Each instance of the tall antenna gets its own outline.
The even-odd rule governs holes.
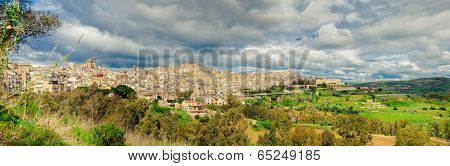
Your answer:
[[[83,33],[78,40],[76,44],[70,51],[70,52],[61,58],[60,61],[58,61],[55,65],[55,67],[58,67],[60,64],[61,63],[69,59],[69,58],[74,51],[75,51],[84,35]]]

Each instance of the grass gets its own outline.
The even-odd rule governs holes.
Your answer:
[[[441,107],[448,108],[450,103],[432,100],[428,100],[421,98],[397,97],[391,97],[383,100],[388,107],[384,109],[380,109],[368,110],[362,112],[361,115],[373,119],[377,118],[383,121],[389,121],[406,120],[413,123],[423,123],[428,124],[434,121],[442,120],[450,118],[449,112],[440,110],[431,110],[428,108],[433,107],[437,109]],[[393,110],[396,106],[399,110]],[[427,108],[427,110],[423,110],[423,108]]]
[[[395,146],[396,141],[396,137],[394,136],[388,136],[380,135],[374,134],[376,135],[372,135],[372,140],[366,145],[371,146]]]
[[[80,127],[76,126],[75,125],[72,129],[72,133],[74,137],[75,137],[80,141],[82,142],[82,145],[93,145],[92,143],[93,137],[93,133],[89,131],[87,131]]]
[[[356,110],[360,111],[359,115],[372,119],[379,119],[382,121],[389,122],[401,120],[405,120],[417,124],[428,124],[434,121],[449,119],[450,117],[449,113],[450,105],[447,101],[432,100],[418,97],[393,97],[377,98],[376,101],[382,104],[387,108],[371,109],[365,109],[364,107],[366,100],[372,100],[371,95],[358,94],[354,95],[344,94],[339,97],[337,96],[333,96],[330,91],[319,91],[320,97],[318,101],[311,103],[317,108],[324,104],[332,103],[332,106],[343,107],[352,107]],[[446,108],[447,111],[439,110],[440,107]],[[304,95],[298,95],[297,98],[304,97]],[[432,106],[437,110],[430,110]],[[393,110],[396,106],[399,110]],[[426,107],[426,111],[422,109]]]
[[[268,130],[263,128],[258,130],[253,127],[251,126],[253,125],[249,125],[247,128],[246,133],[248,136],[250,143],[250,145],[257,145],[258,140],[260,136],[264,135]]]
[[[413,123],[427,123],[427,124],[437,120],[448,118],[448,112],[440,111],[408,111],[400,109],[401,110],[393,110],[383,109],[385,110],[380,110],[364,111],[360,113],[360,115],[372,119],[379,119],[382,121],[389,122],[401,120],[405,120],[410,122]],[[444,117],[439,117],[439,114],[443,114]]]
[[[175,112],[179,114],[180,115],[179,122],[183,124],[186,124],[192,121],[192,119],[190,115],[185,111],[181,109],[175,109]]]
[[[371,146],[395,146],[396,141],[396,137],[394,136],[387,136],[374,134],[373,136],[372,134],[372,140],[366,145]],[[430,141],[427,145],[430,146],[449,146],[450,144],[450,142],[447,141],[439,138],[433,137],[432,137]]]
[[[13,112],[6,109],[0,105],[0,145],[31,146],[58,146],[67,145],[59,135],[52,130],[46,127],[42,126],[36,124],[31,121],[25,120],[20,117]]]
[[[264,119],[260,119],[258,120],[257,120],[255,124],[253,126],[254,129],[258,131],[265,129],[270,129],[272,126],[272,121]]]

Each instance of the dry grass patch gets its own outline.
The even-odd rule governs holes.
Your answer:
[[[250,143],[250,145],[257,145],[258,140],[260,136],[264,135],[267,131],[267,130],[262,129],[258,131],[255,131],[251,125],[248,126],[250,127],[247,127],[246,133],[248,136]]]
[[[372,135],[372,139],[368,144],[368,146],[395,146],[396,141],[396,137],[394,136],[390,136],[380,135],[374,134],[376,135]]]

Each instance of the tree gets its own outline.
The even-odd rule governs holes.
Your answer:
[[[430,124],[430,128],[429,130],[431,135],[437,137],[446,139],[450,140],[449,138],[450,134],[448,128],[450,125],[450,120],[446,120],[442,121],[433,122]]]
[[[382,88],[378,88],[376,91],[376,92],[380,93],[384,90]]]
[[[243,114],[244,112],[245,117],[252,119],[258,119],[259,117],[259,116],[263,110],[259,108],[261,107],[260,106],[254,105],[247,105],[249,106],[245,106],[242,110]]]
[[[20,16],[16,18],[19,22],[21,27],[21,33],[17,34],[17,43],[22,43],[20,44],[27,43],[27,38],[41,38],[46,37],[62,26],[62,22],[57,14],[46,11],[42,11],[31,9],[29,6],[34,2],[31,0],[20,0],[19,10],[18,11]],[[8,12],[8,4],[16,0],[0,0],[0,13]],[[0,15],[0,20],[7,20],[11,15],[5,14]]]
[[[281,135],[278,130],[279,129],[272,129],[267,133],[259,137],[258,141],[258,145],[263,146],[286,146],[287,144],[287,143],[286,139],[283,139]]]
[[[34,1],[28,0],[21,0],[19,5],[19,0],[0,0],[0,17],[1,31],[0,39],[1,45],[0,52],[1,56],[0,73],[4,70],[8,62],[8,59],[10,52],[18,51],[21,44],[27,43],[27,39],[32,38],[36,39],[37,38],[47,37],[54,31],[62,25],[58,15],[45,11],[34,10],[28,7]]]
[[[321,134],[322,139],[321,137],[321,145],[324,146],[334,146],[338,143],[337,142],[335,135],[332,131],[327,130],[325,131]]]
[[[323,83],[322,83],[317,86],[320,88],[327,88],[327,84]]]
[[[114,123],[119,125],[124,128],[126,132],[130,130],[134,130],[135,126],[139,124],[140,120],[144,115],[145,113],[149,108],[149,102],[144,99],[140,99],[131,102],[127,100],[121,100],[117,105],[119,106],[110,112],[108,116],[110,121]]]
[[[22,32],[22,21],[20,18],[20,14],[21,12],[19,3],[16,0],[1,6],[1,14],[0,18],[1,22],[1,33],[0,37],[1,45],[0,52],[1,56],[0,73],[3,77],[3,72],[6,68],[8,63],[8,59],[10,52],[16,48],[19,34]]]
[[[371,139],[370,130],[370,124],[368,119],[360,116],[354,115],[343,115],[339,116],[335,126],[334,127],[337,133],[342,137],[343,137],[342,144],[342,145],[351,146],[363,146],[367,144]]]
[[[248,124],[247,120],[244,119],[244,115],[237,109],[231,109],[223,114],[217,114],[208,121],[208,123],[199,127],[197,135],[198,137],[195,141],[197,145],[204,146],[244,146],[249,144],[249,140],[246,132]]]
[[[258,138],[258,145],[263,146],[287,146],[292,144],[292,142],[290,138],[289,138],[291,134],[290,134],[292,126],[291,122],[290,121],[287,117],[283,116],[281,116],[272,119],[276,119],[273,124],[271,128],[268,132]],[[274,111],[269,111],[272,112]]]
[[[298,126],[291,131],[290,136],[290,144],[293,146],[319,146],[321,143],[320,137],[316,130],[312,128],[302,126]]]
[[[124,133],[123,129],[117,127],[112,124],[104,124],[94,128],[93,135],[93,143],[98,146],[123,146],[125,142]]]
[[[148,110],[140,121],[139,130],[142,134],[153,137],[156,139],[161,140],[176,141],[177,139],[177,130],[181,128],[182,126],[178,124],[178,115],[174,114],[170,112],[159,113],[155,112],[152,110]]]
[[[111,89],[113,93],[117,96],[122,98],[125,99],[133,100],[137,98],[136,91],[133,89],[125,85],[120,85],[116,87],[114,87]]]
[[[399,130],[397,137],[396,144],[398,146],[423,146],[427,144],[430,140],[429,136],[428,136],[427,132],[421,130],[417,128],[410,125],[404,128]]]
[[[228,109],[232,108],[236,108],[242,105],[241,101],[234,95],[230,93],[230,94],[227,95],[227,105]]]
[[[114,108],[114,105],[111,100],[112,99],[105,96],[104,96],[100,93],[96,93],[85,101],[78,113],[88,119],[94,120],[94,122],[100,122],[102,118],[106,115],[108,108],[109,107],[113,106]]]

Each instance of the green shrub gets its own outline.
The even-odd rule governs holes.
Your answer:
[[[272,122],[269,120],[263,119],[259,119],[261,120],[257,120],[255,124],[254,123],[253,127],[259,130],[262,129],[271,129],[272,125]]]
[[[360,116],[354,115],[348,115],[346,116],[338,116],[337,119],[336,123],[333,127],[337,133],[338,134],[342,137],[342,142],[341,140],[340,145],[347,146],[363,146],[365,145],[372,139],[370,131],[370,127],[369,120],[366,118]]]
[[[72,133],[75,137],[86,145],[92,145],[93,141],[93,133],[88,131],[86,131],[80,127],[76,126],[75,125],[72,129]]]
[[[398,146],[423,146],[427,144],[430,140],[430,139],[426,131],[423,131],[415,127],[411,126],[407,126],[404,128],[399,130],[397,137],[396,144]]]
[[[448,120],[432,122],[429,127],[429,131],[432,136],[441,138],[445,139],[450,140],[450,119],[448,119]]]
[[[61,137],[54,132],[50,130],[25,121],[21,120],[19,116],[15,115],[10,111],[6,109],[2,106],[0,106],[0,145],[26,146],[60,146],[65,145]]]
[[[36,126],[31,123],[26,123],[21,125],[21,127],[17,128],[18,130],[17,132],[19,136],[19,138],[13,141],[12,140],[12,145],[17,146],[62,146],[66,144],[63,142],[61,137],[54,132],[48,129],[42,127]]]
[[[337,144],[337,140],[335,134],[331,131],[328,130],[324,131],[321,135],[321,145],[324,146],[335,146]]]
[[[10,111],[8,109],[4,109],[4,107],[0,105],[0,122],[8,122],[16,124],[20,122],[20,118],[16,115],[15,115]]]
[[[0,146],[6,146],[11,145],[11,142],[14,136],[14,134],[12,124],[3,122],[0,121]]]
[[[321,145],[321,134],[320,136],[314,128],[312,128],[301,126],[297,126],[290,132],[289,139],[289,144],[293,146],[317,146]]]
[[[192,119],[190,115],[186,112],[185,111],[180,109],[176,109],[175,111],[178,115],[179,118],[178,121],[179,122],[182,124],[186,124],[192,121]]]
[[[159,106],[158,101],[154,100],[156,101],[153,101],[151,105],[151,109],[153,112],[162,114],[170,112],[171,110],[170,108],[164,107]]]
[[[123,129],[117,127],[112,124],[104,124],[94,128],[93,133],[93,144],[97,145],[98,146],[123,146],[125,142],[124,134],[125,134]]]
[[[114,94],[115,95],[124,99],[126,99],[133,100],[137,98],[137,96],[136,91],[132,88],[129,87],[125,85],[119,85],[119,86],[111,88],[111,90]]]

